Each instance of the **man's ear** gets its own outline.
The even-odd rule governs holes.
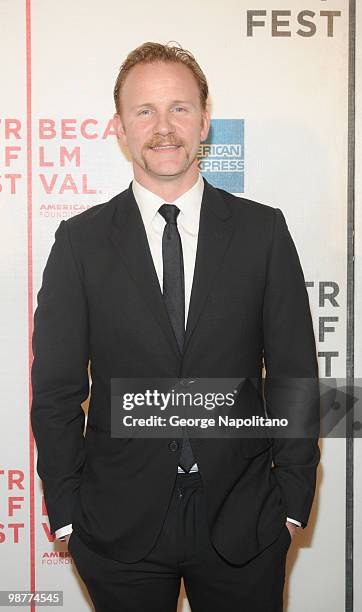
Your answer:
[[[209,132],[211,119],[209,110],[205,110],[203,113],[202,117],[201,138],[201,142],[203,142],[207,137]]]
[[[121,144],[127,146],[127,140],[125,131],[122,120],[119,114],[117,112],[113,117],[113,122],[116,134],[118,139],[120,140]]]

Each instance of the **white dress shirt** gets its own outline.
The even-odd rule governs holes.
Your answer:
[[[196,255],[201,205],[204,187],[204,181],[199,173],[197,181],[188,191],[172,202],[166,202],[159,196],[148,190],[134,179],[132,183],[132,190],[140,212],[145,229],[154,265],[162,292],[163,284],[162,238],[166,221],[158,211],[163,204],[174,204],[181,210],[177,218],[177,223],[182,245],[184,264],[185,301],[185,328],[188,315]],[[71,524],[57,530],[55,534],[57,539],[72,532]],[[288,518],[287,520],[297,525],[302,526],[298,520]],[[198,471],[196,462],[189,471],[193,472]],[[178,473],[184,473],[183,469],[178,465]]]
[[[204,186],[204,182],[200,174],[197,182],[186,192],[171,203],[167,202],[157,195],[148,190],[133,179],[132,189],[142,217],[155,268],[159,281],[161,292],[163,287],[162,237],[166,221],[158,211],[163,204],[174,204],[181,210],[177,218],[177,225],[181,239],[184,264],[185,298],[185,328],[187,319],[194,271],[196,257],[200,212]]]

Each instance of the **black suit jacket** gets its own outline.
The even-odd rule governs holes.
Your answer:
[[[52,532],[70,522],[83,541],[98,553],[123,561],[137,561],[146,555],[158,537],[176,477],[180,448],[168,439],[111,438],[110,433],[110,378],[165,377],[249,377],[260,379],[264,359],[268,377],[318,377],[313,328],[302,269],[281,210],[240,198],[205,183],[201,212],[196,260],[183,355],[179,349],[167,314],[140,213],[131,187],[110,200],[60,224],[45,268],[34,319],[32,382],[33,387],[32,426],[38,449],[38,473],[43,482],[46,505]],[[203,483],[211,540],[221,555],[233,564],[248,561],[278,537],[288,515],[307,524],[314,493],[319,451],[316,439],[190,439]],[[318,404],[299,390],[294,409],[311,421],[318,422]],[[88,365],[90,359],[92,384],[87,427],[84,435],[85,416],[80,404],[89,396]],[[279,406],[272,385],[266,405],[270,416],[278,417]]]

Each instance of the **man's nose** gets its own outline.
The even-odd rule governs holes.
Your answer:
[[[174,132],[175,130],[172,120],[169,113],[159,113],[156,118],[156,121],[154,127],[154,133],[163,135],[164,136]]]

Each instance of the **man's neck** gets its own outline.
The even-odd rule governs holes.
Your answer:
[[[185,176],[168,180],[162,180],[158,181],[152,177],[147,175],[137,176],[135,172],[135,180],[145,188],[162,198],[166,202],[172,203],[178,198],[194,186],[198,180],[199,174],[198,170],[190,176]]]

